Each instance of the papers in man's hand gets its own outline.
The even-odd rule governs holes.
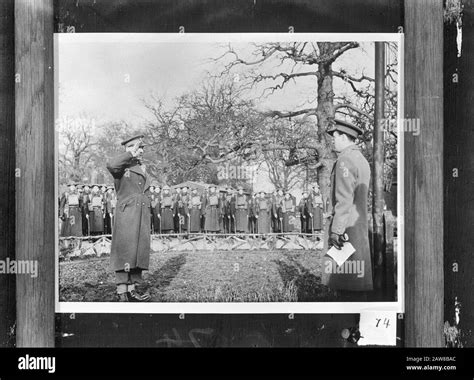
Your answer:
[[[392,346],[396,345],[396,334],[397,316],[395,312],[389,311],[366,311],[362,310],[360,316],[359,329],[361,336],[360,340],[358,341],[358,345],[377,345]]]
[[[339,250],[334,247],[334,246],[330,248],[327,252],[327,255],[333,258],[337,265],[340,266],[356,251],[350,242],[345,242],[341,249]]]

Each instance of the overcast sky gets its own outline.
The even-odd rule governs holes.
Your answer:
[[[139,42],[134,35],[133,41],[128,42],[125,34],[118,42],[116,37],[107,42],[107,38],[102,37],[99,41],[77,41],[68,34],[69,38],[60,40],[58,45],[56,67],[57,72],[58,116],[72,116],[84,113],[100,120],[123,120],[139,122],[147,113],[142,100],[148,98],[152,92],[170,101],[176,97],[201,85],[207,71],[216,73],[222,69],[224,61],[214,62],[210,59],[221,56],[225,49],[222,43],[205,42],[179,43],[153,41]],[[308,105],[304,102],[314,100],[316,93],[315,77],[301,77],[295,83],[256,104],[263,109],[293,110]],[[373,77],[374,65],[373,43],[363,42],[362,48],[350,50],[341,56],[334,68],[343,67],[354,75],[363,73]],[[236,42],[231,45],[243,54],[254,48],[248,43]],[[336,80],[336,93],[344,88],[340,81]],[[253,94],[260,93],[263,87],[259,87]]]

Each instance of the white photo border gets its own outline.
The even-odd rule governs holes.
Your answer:
[[[331,42],[349,41],[366,42],[397,42],[398,66],[399,71],[397,88],[398,96],[397,124],[398,132],[397,161],[397,240],[395,245],[397,254],[397,300],[392,302],[226,302],[160,302],[138,303],[102,302],[59,302],[59,220],[55,217],[55,313],[116,313],[139,314],[335,314],[351,314],[369,311],[390,311],[396,313],[404,313],[405,290],[404,233],[404,132],[403,128],[404,106],[404,33],[398,33],[76,33],[54,33],[54,88],[55,120],[58,116],[58,50],[60,41],[73,41],[77,43],[108,42],[122,42],[126,35],[127,42],[146,43],[159,43],[226,42],[274,42],[305,41],[309,40]],[[55,200],[59,197],[58,155],[59,139],[58,132],[55,125]],[[55,201],[55,215],[58,215],[59,205]]]

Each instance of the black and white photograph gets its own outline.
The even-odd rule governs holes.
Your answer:
[[[474,0],[0,0],[0,14],[0,280],[0,379],[34,376],[145,376],[154,362],[172,363],[178,352],[180,366],[159,366],[159,375],[213,377],[213,369],[229,368],[234,376],[313,375],[411,377],[415,375],[472,377],[474,325],[472,235],[474,159],[474,107]]]
[[[401,312],[403,308],[403,146],[399,131],[420,132],[417,120],[401,119],[403,35],[399,34],[308,34],[299,33],[245,34],[202,34],[64,33],[55,35],[56,191],[57,199],[56,312],[250,312],[264,313],[355,312],[373,307]]]

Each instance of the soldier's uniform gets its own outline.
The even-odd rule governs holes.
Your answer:
[[[308,191],[304,191],[302,199],[301,199],[299,204],[299,208],[301,223],[301,232],[304,233],[312,233],[312,223],[311,216],[312,206],[311,199],[308,195]]]
[[[249,225],[249,232],[252,233],[257,233],[258,231],[258,225],[256,215],[257,194],[255,193],[250,196],[248,205]]]
[[[282,231],[282,209],[281,205],[283,197],[283,195],[279,189],[277,192],[273,194],[272,201],[272,212],[273,232],[277,233]]]
[[[238,189],[238,193],[235,199],[235,213],[236,231],[240,233],[247,233],[249,230],[249,202],[247,198],[247,195],[243,193],[243,188],[240,186]]]
[[[175,201],[173,196],[168,185],[163,186],[163,190],[160,202],[161,231],[163,233],[171,233],[175,227],[174,223],[176,207],[175,209]]]
[[[153,205],[156,197],[155,188],[155,187],[152,182],[152,184],[147,191],[147,196],[149,197],[150,203],[150,229],[152,235],[154,232],[154,209]]]
[[[63,222],[61,228],[61,236],[65,237],[72,236],[82,236],[83,233],[82,228],[82,201],[81,197],[74,184],[69,185],[69,191],[62,196],[60,202],[60,212],[61,218]]]
[[[91,201],[91,197],[89,185],[85,185],[84,188],[83,192],[81,196],[82,200],[82,226],[83,236],[88,236],[90,233],[89,226],[90,228],[89,219],[89,206]]]
[[[142,136],[136,136],[121,143],[129,150],[113,158],[107,164],[107,169],[112,174],[117,194],[117,203],[111,249],[111,267],[116,273],[117,292],[121,301],[150,301],[149,294],[141,295],[136,292],[135,284],[142,281],[142,271],[148,269],[150,254],[150,200],[145,194],[149,186],[149,180],[144,167],[139,160],[131,152],[137,148],[142,149],[143,145],[141,140]]]
[[[211,185],[209,188],[209,193],[204,197],[203,202],[204,213],[205,221],[205,232],[218,232],[220,229],[219,222],[219,218],[221,213],[220,208],[222,207],[220,203],[218,194],[215,192],[216,187]]]
[[[200,195],[198,194],[197,189],[193,189],[189,202],[188,207],[190,215],[190,233],[196,233],[200,232],[201,228],[202,204],[202,200]]]
[[[360,267],[364,266],[364,272],[362,276],[358,273],[336,272],[327,268],[335,269],[336,264],[333,259],[325,254],[322,265],[323,271],[322,282],[334,290],[353,291],[368,291],[373,290],[372,267],[368,236],[368,210],[367,206],[370,177],[370,166],[357,145],[352,144],[340,151],[332,169],[331,178],[330,203],[330,214],[326,230],[328,237],[330,233],[340,235],[347,233],[350,242],[356,250],[349,258],[345,267],[356,264]],[[336,125],[327,132],[332,133],[336,131],[355,137],[361,133],[360,129],[346,122],[336,121]],[[329,248],[326,241],[326,250]]]
[[[311,196],[311,204],[312,224],[312,228],[314,228],[314,230],[319,231],[323,228],[323,203],[321,195],[314,187]]]
[[[295,213],[296,209],[295,200],[290,193],[286,192],[284,197],[281,202],[282,204],[282,228],[283,232],[293,232],[295,229]]]
[[[235,215],[236,211],[235,206],[235,200],[232,194],[232,189],[228,188],[225,198],[221,200],[221,204],[223,204],[223,210],[222,214],[223,214],[224,225],[223,232],[226,233],[235,233]]]
[[[114,188],[112,185],[107,188],[107,192],[105,196],[105,206],[106,204],[105,210],[106,214],[105,221],[106,228],[105,229],[105,233],[108,234],[112,234],[114,222],[116,203],[117,202],[115,193]]]
[[[188,207],[190,199],[190,195],[189,195],[187,187],[182,187],[179,195],[176,200],[176,208],[179,220],[179,228],[180,232],[185,233],[188,231],[189,225],[189,217],[190,215]]]
[[[161,211],[160,213],[161,207],[161,187],[158,185],[155,186],[153,201],[152,199],[151,203],[151,207],[153,222],[153,231],[156,235],[157,234],[161,233]]]
[[[91,235],[100,235],[104,233],[104,221],[105,209],[104,200],[98,186],[94,186],[92,192],[91,197],[91,201],[89,205],[89,215],[90,231]]]
[[[265,197],[265,193],[262,191],[256,199],[255,208],[255,215],[257,219],[257,226],[259,234],[265,234],[270,233],[271,229],[271,202]]]
[[[179,234],[180,230],[180,220],[178,212],[178,203],[180,196],[181,189],[180,188],[176,188],[174,194],[172,194],[173,198],[173,220],[174,232]]]

